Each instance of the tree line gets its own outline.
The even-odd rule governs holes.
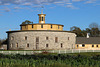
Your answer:
[[[96,23],[91,23],[88,28],[87,28],[83,30],[76,26],[71,27],[70,30],[72,32],[76,34],[78,38],[79,37],[86,37],[88,32],[89,34],[89,36],[92,37],[100,37],[100,26]]]

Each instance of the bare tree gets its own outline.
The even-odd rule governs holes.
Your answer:
[[[98,28],[100,26],[96,23],[94,22],[90,24],[89,27],[90,29],[94,28]]]

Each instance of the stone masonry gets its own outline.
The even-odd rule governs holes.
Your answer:
[[[41,31],[37,30],[33,30],[35,31],[15,31],[7,32],[8,34],[8,42],[7,49],[12,49],[19,50],[17,49],[30,50],[44,50],[42,49],[49,50],[60,50],[71,49],[75,48],[76,36],[74,33],[72,33],[65,31],[49,31],[39,30]],[[57,37],[57,42],[55,42],[55,38]],[[38,38],[37,40],[36,42],[36,38]],[[25,39],[26,36],[26,41]],[[47,38],[49,39],[46,39]]]

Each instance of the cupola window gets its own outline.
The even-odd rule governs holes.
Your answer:
[[[42,16],[42,20],[43,22],[43,18]]]

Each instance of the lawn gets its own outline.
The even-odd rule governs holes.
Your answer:
[[[75,53],[71,54],[73,53],[69,54],[71,53],[67,54],[63,54],[49,53],[40,53],[42,54],[27,55],[22,55],[18,54],[14,55],[10,54],[12,55],[8,55],[0,54],[0,67],[100,67],[100,53]]]

